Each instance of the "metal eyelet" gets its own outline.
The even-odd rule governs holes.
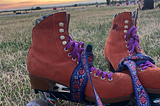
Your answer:
[[[73,58],[72,58],[73,61],[76,61],[76,57],[75,59]]]
[[[144,71],[144,69],[141,69],[141,71]]]
[[[128,29],[128,25],[125,25],[124,28],[127,29]]]
[[[107,79],[110,81],[114,80],[113,79],[112,77],[111,79]]]
[[[151,67],[153,69],[156,67]]]
[[[102,80],[106,79],[104,78],[106,77],[103,78],[101,77]]]
[[[77,63],[78,64],[79,64],[78,60]]]
[[[130,52],[130,50],[127,50],[127,52]]]
[[[65,36],[61,35],[63,36],[60,36],[60,39],[63,40],[65,39]]]
[[[126,43],[128,43],[128,39],[127,41],[125,40]]]
[[[90,73],[92,73],[91,71]]]
[[[62,33],[64,32],[64,29],[60,28],[62,29],[59,29],[59,32]]]
[[[126,35],[123,37],[126,38]]]
[[[128,22],[129,24],[129,20],[125,20],[126,25]]]
[[[138,67],[138,69],[141,69],[141,67]]]
[[[64,25],[63,21],[62,23],[61,21],[59,24],[60,27],[63,27]]]
[[[68,53],[68,56],[71,57],[71,55],[72,54]]]
[[[94,76],[97,77],[98,77],[98,74],[97,76],[95,72]]]
[[[126,45],[127,48],[130,46]]]
[[[65,51],[68,51],[68,49],[64,48]]]
[[[131,56],[133,55],[129,53],[129,56]]]
[[[124,29],[124,33],[127,33],[129,31],[125,30]]]
[[[67,44],[67,41],[63,41],[62,44],[65,45]]]

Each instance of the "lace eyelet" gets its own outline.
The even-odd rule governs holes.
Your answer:
[[[141,71],[144,71],[146,69],[141,69]]]
[[[127,43],[129,42],[125,40],[126,44]]]
[[[76,61],[76,57],[75,59],[73,58],[72,58],[73,61]]]
[[[130,50],[127,50],[127,52],[130,52]]]
[[[124,29],[124,33],[127,33],[129,31],[125,30]]]
[[[63,41],[62,44],[65,45],[67,44],[67,41]]]
[[[129,53],[129,56],[131,56],[133,55]]]
[[[64,48],[65,51],[68,51],[68,49]]]
[[[91,71],[90,73],[92,73]]]
[[[154,69],[156,67],[153,66],[150,68]]]
[[[60,28],[62,29],[59,29],[59,32],[62,33],[64,32],[64,29]]]
[[[68,56],[71,57],[71,55],[72,54],[68,53]]]
[[[138,69],[141,69],[141,67],[138,67]]]
[[[129,20],[125,20],[126,25],[128,22],[129,24]]]
[[[128,29],[128,25],[125,25],[124,28],[127,29]]]
[[[125,46],[128,48],[128,45]]]
[[[109,79],[108,77],[109,82],[110,81],[114,80],[112,79],[114,78]]]
[[[76,63],[79,64],[79,62]]]
[[[59,24],[60,27],[63,27],[64,25],[63,21],[62,23],[61,21]]]
[[[106,79],[104,78],[106,77],[103,78],[101,77],[102,80]]]
[[[63,40],[65,39],[65,36],[61,35],[63,36],[60,36],[60,39]]]
[[[126,38],[126,35],[123,37]]]
[[[98,77],[98,74],[97,76],[95,72],[94,76],[97,77]]]

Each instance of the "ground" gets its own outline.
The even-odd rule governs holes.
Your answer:
[[[7,106],[25,106],[29,101],[38,96],[39,95],[35,95],[34,91],[31,87],[26,67],[27,53],[31,43],[32,29],[33,28],[32,24],[32,20],[43,15],[52,13],[57,11],[48,11],[46,12],[38,12],[33,14],[13,16],[9,17],[0,17],[0,105]],[[114,14],[125,11],[133,11],[139,6],[135,5],[128,6],[122,6],[124,7],[118,6],[106,7],[106,6],[95,8],[97,7],[86,7],[82,9],[71,9],[66,12],[71,14],[69,33],[73,40],[83,41],[85,45],[90,44],[93,46],[93,52],[95,56],[94,66],[104,71],[108,71],[106,66],[103,52],[105,43],[109,33],[111,26]],[[140,45],[144,52],[150,56],[156,61],[156,65],[160,66],[160,17],[160,9],[156,7],[156,9],[140,11],[139,13],[138,24],[139,29],[138,30],[140,41]],[[68,101],[64,103],[69,103]],[[72,103],[69,104],[72,105]]]

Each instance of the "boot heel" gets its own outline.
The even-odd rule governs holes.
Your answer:
[[[115,72],[115,71],[112,65],[108,59],[108,58],[105,57],[107,67],[109,70],[110,71]]]
[[[40,90],[43,91],[49,91],[49,90],[52,86],[56,84],[56,83],[45,78],[38,77],[31,74],[29,74],[31,85],[34,89]]]

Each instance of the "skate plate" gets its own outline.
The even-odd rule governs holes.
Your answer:
[[[53,88],[48,91],[43,91],[35,89],[35,93],[45,92],[46,94],[46,92],[50,94],[50,97],[48,98],[51,98],[55,100],[60,99],[61,99],[65,100],[70,101],[70,89],[67,87],[60,84],[58,84],[56,83],[53,87]],[[105,103],[104,106],[133,106],[135,105],[130,105],[135,103],[130,103],[130,100],[126,100],[128,101],[124,101],[115,103]],[[96,103],[95,102],[87,101],[89,100],[85,100],[82,102],[80,103],[87,105],[85,106],[96,105]]]

